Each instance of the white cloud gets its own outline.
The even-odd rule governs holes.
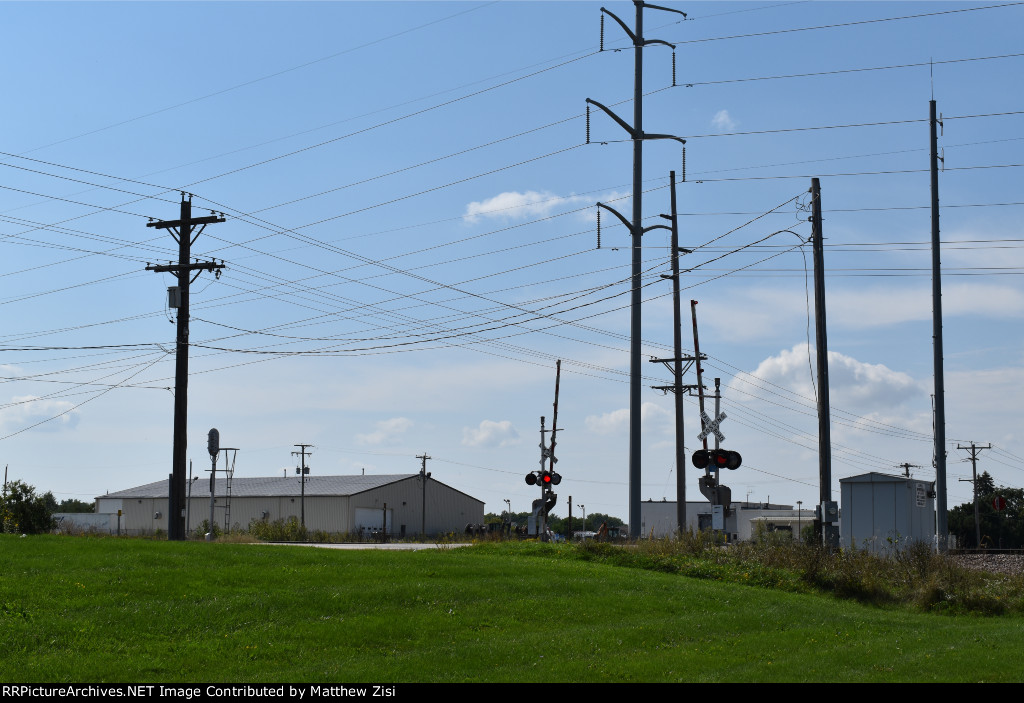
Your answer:
[[[524,219],[530,217],[542,217],[551,213],[554,209],[563,204],[571,204],[582,198],[582,196],[563,197],[547,191],[542,192],[532,191],[521,192],[511,191],[501,193],[489,199],[471,202],[466,207],[464,220],[471,223],[477,222],[481,217],[511,219]]]
[[[845,407],[875,410],[896,407],[929,392],[927,386],[903,372],[895,371],[881,364],[870,364],[831,350],[828,354],[830,404]],[[811,368],[817,369],[813,347],[808,358],[808,347],[804,344],[800,344],[762,361],[752,375],[791,390],[807,398],[814,398],[814,391],[811,382]],[[757,392],[749,380],[737,380],[733,385],[736,389],[753,393]]]
[[[363,444],[378,445],[386,444],[390,445],[399,443],[399,435],[403,434],[414,424],[412,420],[402,417],[398,417],[382,421],[376,423],[374,432],[367,434],[356,434],[357,441]]]
[[[720,132],[729,132],[735,130],[738,126],[738,122],[732,118],[727,110],[724,109],[717,112],[710,122],[713,128]]]
[[[483,419],[478,428],[463,428],[463,434],[462,445],[466,446],[487,448],[511,446],[520,443],[521,439],[517,431],[508,420],[497,422]]]
[[[585,417],[585,424],[588,431],[598,434],[609,434],[627,432],[629,424],[630,412],[628,408],[623,408],[600,415],[593,415]],[[644,428],[656,423],[669,421],[673,418],[671,412],[652,402],[644,402],[641,406],[641,423]]]
[[[18,431],[39,423],[33,430],[53,432],[76,427],[80,419],[77,412],[67,412],[75,405],[67,401],[37,399],[34,395],[11,397],[11,406],[0,411],[0,430],[5,434]]]

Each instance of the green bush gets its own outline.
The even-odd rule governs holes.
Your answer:
[[[248,533],[257,539],[264,541],[306,542],[310,536],[306,528],[301,525],[296,517],[292,516],[287,520],[279,519],[269,522],[262,520],[252,520],[248,527]],[[327,537],[319,532],[314,534],[314,538]],[[315,541],[331,541],[328,539],[315,539]]]
[[[209,526],[209,519],[204,519],[195,529],[193,533],[194,538],[198,540],[205,540],[206,534],[210,531]],[[215,521],[213,531],[213,536],[215,539],[223,534],[219,525]]]

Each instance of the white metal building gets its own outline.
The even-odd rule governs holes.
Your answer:
[[[733,502],[725,519],[725,531],[731,540],[750,540],[756,533],[758,525],[769,531],[782,530],[792,530],[795,536],[802,524],[808,524],[815,518],[812,510],[797,510],[791,505],[745,502]],[[676,501],[648,501],[641,503],[641,535],[645,537],[652,536],[658,538],[670,536],[675,533],[677,524]],[[712,509],[708,501],[686,501],[686,525],[689,530],[710,529]]]
[[[337,533],[356,533],[362,531],[377,531],[386,524],[386,531],[393,536],[418,535],[424,527],[427,535],[464,531],[467,524],[479,524],[484,522],[484,502],[429,477],[424,485],[419,473],[390,475],[307,476],[304,490],[298,477],[234,477],[231,482],[229,500],[227,480],[218,477],[215,488],[214,523],[221,527],[230,519],[230,527],[246,529],[253,520],[300,519],[304,512],[306,529]],[[164,480],[97,497],[96,513],[116,513],[121,509],[123,529],[129,534],[143,534],[168,529],[168,481]],[[200,477],[187,490],[187,529],[190,533],[210,517],[209,479]]]
[[[879,552],[886,552],[914,541],[933,543],[935,539],[935,494],[934,483],[900,476],[871,472],[840,479],[842,507],[840,522],[841,543],[845,546]]]

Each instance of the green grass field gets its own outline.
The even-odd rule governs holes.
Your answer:
[[[260,544],[176,543],[141,540],[0,535],[0,678],[5,682],[488,682],[821,681],[1024,681],[1024,617],[920,614],[907,608],[869,606],[817,593],[798,593],[576,559],[568,546],[513,544],[412,552],[348,551]]]

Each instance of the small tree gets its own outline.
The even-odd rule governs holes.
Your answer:
[[[2,516],[2,531],[9,533],[39,534],[48,532],[54,528],[54,520],[52,516],[58,506],[50,491],[38,497],[35,493],[35,488],[21,481],[15,480],[7,483],[6,491],[0,500],[0,516]]]

